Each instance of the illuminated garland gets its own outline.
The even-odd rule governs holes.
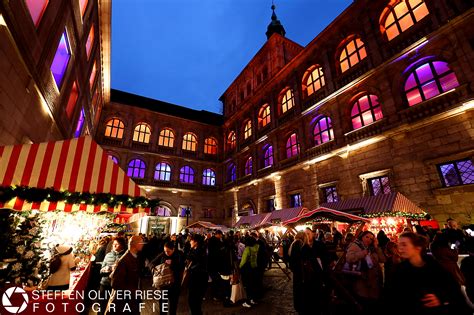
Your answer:
[[[52,188],[38,188],[23,186],[10,186],[8,187],[0,187],[0,202],[5,203],[17,197],[30,203],[37,202],[42,202],[46,201],[51,202],[64,202],[70,204],[103,205],[113,208],[124,204],[127,208],[134,208],[138,207],[147,208],[153,208],[159,205],[159,200],[157,199],[152,200],[145,197],[131,197],[127,195],[116,195],[109,193],[97,193],[81,192],[57,191]]]
[[[368,218],[389,217],[403,217],[413,219],[429,219],[430,215],[426,213],[417,213],[397,212],[379,212],[381,213],[365,214],[360,214],[360,216]]]

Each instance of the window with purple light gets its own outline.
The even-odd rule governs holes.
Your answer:
[[[145,164],[142,160],[138,159],[133,159],[135,160],[130,161],[128,165],[127,174],[129,177],[136,178],[140,178],[140,179],[144,178],[145,174],[145,168],[146,170]]]
[[[298,138],[296,133],[294,133],[290,135],[291,136],[287,139],[286,146],[286,152],[287,158],[290,158],[299,155],[299,147]]]
[[[474,167],[473,163],[471,159],[464,159],[438,165],[438,169],[442,180],[443,186],[448,187],[461,185],[474,184]]]
[[[228,167],[227,172],[227,182],[231,182],[236,181],[237,176],[236,175],[236,168],[235,164],[231,163]]]
[[[389,184],[389,180],[388,176],[381,176],[383,177],[379,177],[368,179],[368,181],[370,192],[372,196],[376,196],[382,194],[388,194],[392,191]]]
[[[180,170],[180,182],[185,183],[190,183],[190,184],[194,183],[194,171],[192,167],[185,165],[187,166],[183,166]]]
[[[245,171],[244,169],[245,175],[251,175],[253,171],[253,164],[252,157],[249,157],[246,162],[245,167]]]
[[[325,187],[322,189],[323,191],[324,198],[325,202],[329,203],[330,202],[335,202],[339,201],[339,198],[338,198],[336,186],[328,186],[330,187]]]
[[[269,146],[265,149],[264,154],[264,167],[268,167],[273,165],[273,147],[271,146]]]
[[[25,0],[28,10],[33,21],[37,28],[45,11],[49,2],[49,0]]]
[[[118,164],[119,163],[118,158],[114,156],[109,154],[108,157],[116,164]]]
[[[450,90],[460,85],[459,84],[455,74],[449,67],[448,63],[441,61],[431,61],[419,66],[410,73],[405,83],[405,91],[409,106],[412,106],[436,96],[442,93]]]
[[[215,172],[211,169],[205,169],[203,172],[203,185],[210,186],[215,186],[216,178]]]
[[[372,123],[384,117],[383,116],[380,103],[377,96],[373,95],[364,95],[357,100],[353,106],[351,112],[352,125],[354,130],[362,127]]]
[[[332,123],[330,118],[325,116],[321,116],[321,117],[316,123],[314,127],[313,132],[314,141],[315,145],[320,145],[326,142],[328,142],[334,139],[334,132],[332,127]]]
[[[164,181],[170,181],[171,177],[171,168],[169,164],[164,162],[160,162],[162,163],[158,163],[155,168],[154,178],[155,180]]]
[[[155,215],[157,216],[166,217],[170,217],[171,215],[171,209],[165,206],[159,206],[155,208]]]
[[[57,86],[59,90],[60,89],[68,64],[71,54],[66,30],[62,35],[52,63],[50,68]]]
[[[83,108],[82,107],[80,114],[76,127],[74,134],[75,139],[76,138],[81,136],[82,134],[83,127],[85,122],[85,113]]]

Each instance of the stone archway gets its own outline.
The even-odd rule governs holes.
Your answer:
[[[256,214],[256,209],[255,205],[253,201],[249,199],[240,206],[238,210],[238,216],[246,216]]]
[[[153,209],[153,215],[163,217],[177,217],[178,213],[176,209],[172,204],[165,201],[160,201],[158,206]]]

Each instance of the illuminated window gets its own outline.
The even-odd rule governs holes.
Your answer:
[[[170,181],[171,177],[171,168],[169,164],[164,162],[160,162],[162,163],[158,163],[155,168],[154,178],[155,180],[164,181]]]
[[[258,115],[259,127],[261,128],[266,126],[271,122],[270,107],[268,104],[266,104],[261,107],[261,108]]]
[[[62,35],[52,63],[50,68],[57,86],[59,90],[60,89],[68,64],[71,54],[70,50],[69,43],[66,31],[64,31]]]
[[[133,159],[128,165],[127,174],[129,177],[138,178],[144,178],[145,174],[145,168],[146,170],[145,164],[142,160],[138,159]]]
[[[215,172],[211,169],[205,169],[203,172],[203,185],[210,186],[215,186],[216,182],[216,177]]]
[[[161,205],[155,208],[155,215],[157,216],[166,217],[170,217],[172,213],[170,208],[167,207],[163,205]]]
[[[150,138],[151,132],[149,125],[141,122],[136,125],[134,129],[133,137],[133,141],[143,143],[148,143],[150,142]]]
[[[197,143],[196,137],[192,134],[190,133],[188,133],[184,135],[183,139],[182,148],[183,150],[192,151],[196,151]]]
[[[232,131],[228,134],[227,141],[227,143],[230,150],[235,149],[236,145],[236,138],[235,133],[236,132]]]
[[[339,201],[339,198],[338,198],[336,186],[328,186],[330,187],[325,187],[322,189],[324,197],[324,202],[328,203],[332,202],[336,202]]]
[[[304,77],[306,82],[303,82],[303,88],[305,88],[308,96],[312,95],[313,93],[317,91],[325,85],[325,80],[322,68],[321,66],[314,66],[309,69],[308,69],[307,73]]]
[[[246,162],[245,165],[245,170],[244,168],[245,175],[251,175],[253,171],[253,162],[252,157],[249,157]]]
[[[388,194],[392,191],[391,190],[389,183],[389,179],[387,176],[371,178],[368,181],[370,192],[372,196],[376,196],[382,194]]]
[[[350,68],[357,64],[361,61],[367,57],[365,46],[361,39],[357,36],[353,36],[348,40],[344,43],[344,47],[340,54],[339,60],[342,73],[346,71]]]
[[[185,183],[190,183],[190,184],[194,183],[194,169],[189,166],[183,166],[180,170],[180,182]]]
[[[204,152],[205,154],[216,155],[217,153],[217,142],[215,139],[211,138],[207,138],[205,139],[204,148]]]
[[[94,25],[92,25],[87,39],[86,46],[87,59],[89,59],[92,49],[94,41]]]
[[[173,147],[174,145],[174,139],[175,137],[173,131],[169,129],[162,129],[160,132],[159,136],[158,145],[160,146],[169,147]]]
[[[381,16],[381,27],[386,36],[389,41],[396,37],[425,17],[429,14],[428,8],[427,7],[423,0],[395,0],[385,9]]]
[[[248,139],[252,134],[252,124],[251,120],[249,120],[245,123],[244,132],[244,139]]]
[[[302,201],[301,194],[299,193],[295,194],[290,195],[290,205],[292,208],[297,207],[301,207],[302,205]]]
[[[121,120],[117,118],[113,118],[106,123],[105,136],[113,138],[121,139],[123,138],[124,128],[124,124]]]
[[[315,145],[319,145],[334,139],[334,134],[332,126],[332,123],[330,118],[325,116],[322,116],[317,122],[314,127],[313,132],[313,134]]]
[[[83,16],[86,10],[88,2],[88,0],[79,0],[80,7],[81,11],[81,15]]]
[[[291,136],[287,139],[286,146],[286,152],[287,158],[290,158],[298,155],[299,153],[300,148],[299,147],[298,138],[296,133],[294,133],[290,135]]]
[[[377,96],[373,95],[364,95],[357,100],[354,104],[351,111],[351,117],[352,121],[353,129],[357,129],[370,124],[384,117],[383,115],[379,101]]]
[[[294,107],[294,95],[292,90],[291,89],[287,89],[283,94],[281,102],[281,107],[282,113],[284,113]]]
[[[236,167],[234,163],[232,163],[228,166],[227,171],[227,182],[231,182],[236,181]]]
[[[437,165],[444,187],[456,186],[461,185],[474,184],[474,167],[473,163],[471,159],[465,159]]]
[[[414,69],[408,77],[405,83],[405,91],[409,106],[412,106],[459,86],[455,73],[451,70],[446,62],[438,61],[430,61]]]
[[[85,121],[85,115],[84,108],[82,108],[80,114],[76,127],[74,135],[75,138],[80,137],[82,134],[83,129]]]
[[[94,62],[92,70],[90,76],[89,80],[90,86],[91,91],[92,89],[95,81],[96,75],[96,62]]]
[[[108,156],[115,164],[119,164],[118,158],[114,156],[109,154]]]
[[[274,161],[273,160],[273,147],[271,146],[269,146],[265,149],[264,154],[264,167],[274,166],[273,165]]]
[[[28,10],[35,26],[38,27],[39,24],[48,4],[49,0],[25,0]]]
[[[78,91],[76,82],[74,81],[73,85],[71,89],[70,94],[66,108],[66,113],[68,118],[71,120],[75,109],[78,97]]]

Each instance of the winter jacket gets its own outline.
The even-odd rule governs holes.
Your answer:
[[[102,262],[102,267],[100,273],[102,277],[100,283],[101,285],[110,287],[111,283],[111,280],[109,276],[111,272],[111,269],[110,271],[106,271],[107,267],[112,267],[125,252],[126,251],[117,252],[113,250],[111,251],[105,255],[104,259]]]
[[[255,244],[255,245],[246,247],[243,253],[241,262],[239,267],[242,268],[246,265],[247,262],[249,262],[251,268],[257,268],[258,266],[257,261],[259,248],[259,244]]]

